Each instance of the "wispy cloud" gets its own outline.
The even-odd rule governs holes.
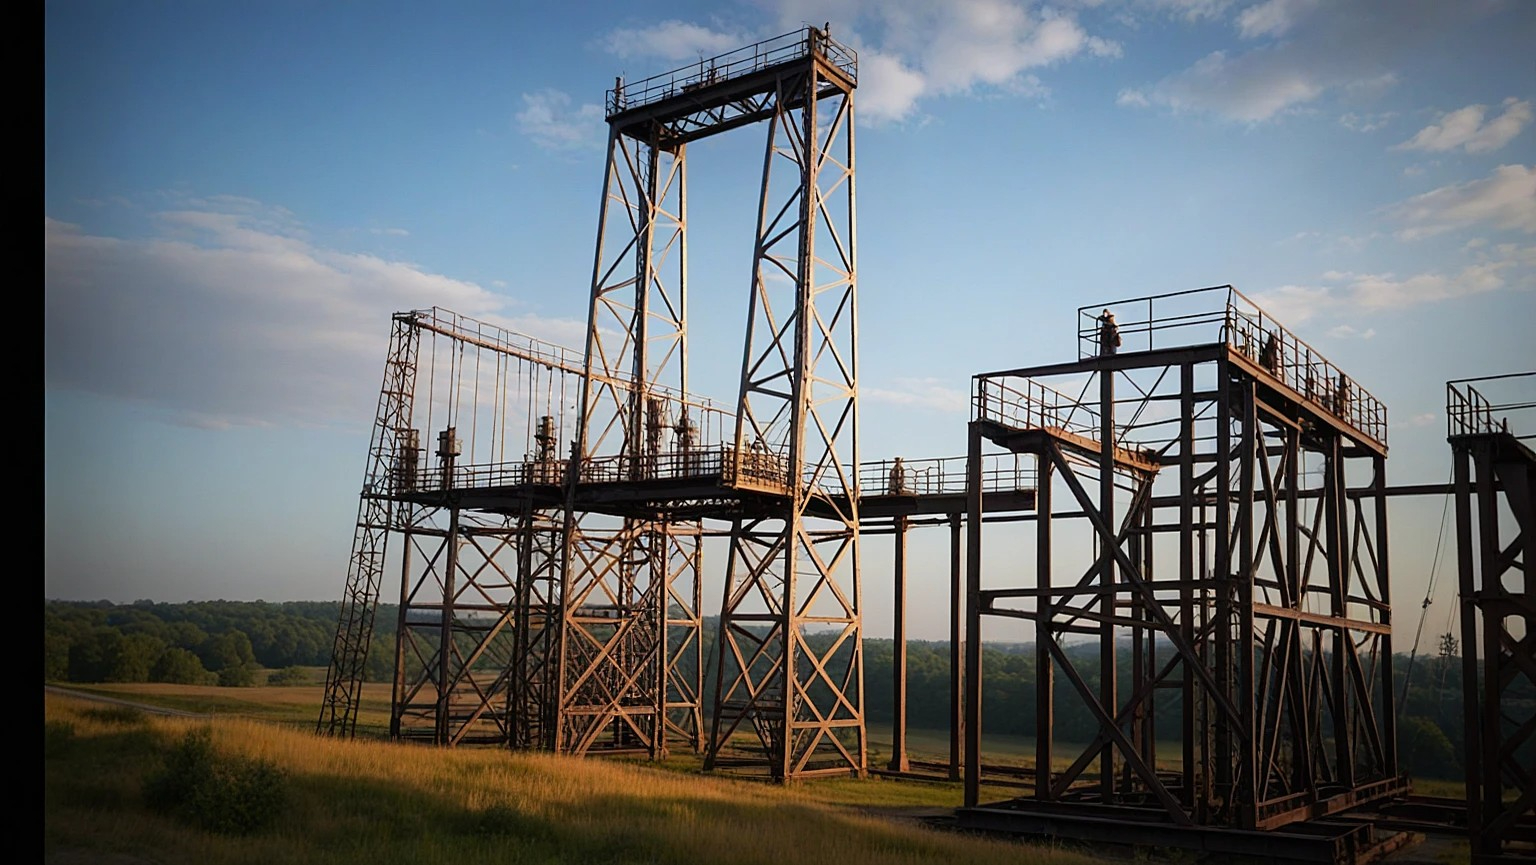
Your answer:
[[[1397,235],[1404,240],[1412,240],[1458,229],[1484,225],[1536,234],[1536,168],[1522,165],[1501,165],[1485,178],[1440,187],[1385,208],[1385,214],[1406,226]]]
[[[1034,71],[1082,57],[1117,58],[1123,49],[1118,43],[1087,31],[1072,10],[1037,4],[1031,0],[846,0],[830,5],[783,0],[777,4],[781,28],[786,30],[812,23],[830,23],[833,37],[857,49],[860,61],[859,106],[862,118],[875,122],[904,120],[915,116],[923,99],[987,92],[1039,100],[1050,88]],[[699,24],[672,20],[652,27],[615,29],[598,40],[608,51],[623,57],[650,56],[674,62],[691,60],[736,48],[765,34],[751,34],[729,26]]]
[[[1388,273],[1325,272],[1316,285],[1287,285],[1254,294],[1254,302],[1290,326],[1324,315],[1339,317],[1433,304],[1494,291],[1536,289],[1536,248],[1502,243],[1494,248],[1478,247],[1471,250],[1475,261],[1450,274],[1433,271],[1404,276]],[[1330,337],[1368,339],[1375,335],[1374,329],[1341,322],[1326,332]]]
[[[860,399],[883,404],[945,412],[966,412],[968,405],[968,394],[945,385],[932,378],[901,378],[894,381],[891,388],[883,388],[860,386]]]
[[[1356,338],[1364,340],[1369,340],[1375,336],[1377,331],[1373,328],[1359,329],[1347,324],[1342,324],[1329,329],[1326,333],[1329,337],[1340,339]]]
[[[1365,133],[1374,132],[1384,127],[1396,116],[1396,112],[1364,113],[1349,112],[1339,118],[1339,124],[1350,130]]]
[[[596,104],[574,105],[570,96],[562,91],[547,89],[539,92],[522,94],[524,108],[515,117],[519,130],[540,146],[552,150],[571,150],[600,146],[605,137],[603,108]]]
[[[1334,92],[1359,97],[1394,85],[1396,69],[1412,60],[1419,45],[1483,13],[1487,3],[1448,4],[1434,0],[1360,0],[1345,4],[1328,4],[1310,0],[1269,0],[1246,7],[1233,21],[1239,35],[1253,44],[1244,50],[1211,52],[1183,70],[1147,84],[1124,88],[1117,101],[1129,107],[1158,107],[1177,112],[1208,113],[1242,122],[1255,123],[1280,117]]]
[[[755,40],[748,33],[731,30],[717,30],[697,24],[676,20],[667,20],[651,26],[638,28],[619,28],[609,32],[599,39],[600,47],[619,58],[650,57],[682,62],[716,56],[751,43]]]
[[[1532,102],[1508,98],[1503,103],[1503,112],[1485,122],[1488,105],[1474,104],[1442,115],[1436,122],[1422,129],[1412,138],[1397,145],[1394,149],[1440,152],[1461,149],[1468,153],[1482,153],[1498,150],[1515,138],[1532,121]]]
[[[138,402],[182,423],[214,428],[349,423],[371,416],[392,313],[438,305],[544,339],[577,344],[584,330],[580,323],[509,314],[510,300],[476,284],[423,270],[413,264],[321,246],[275,224],[292,216],[259,203],[203,200],[160,214],[149,237],[131,239],[103,236],[45,216],[45,388],[77,391]]]

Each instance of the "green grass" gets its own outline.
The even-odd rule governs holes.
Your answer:
[[[445,750],[364,738],[345,740],[317,736],[289,720],[300,713],[282,689],[254,688],[220,699],[192,689],[123,686],[96,690],[176,708],[238,706],[241,714],[198,718],[162,716],[50,693],[45,696],[45,862],[189,865],[269,865],[274,862],[444,865],[464,863],[773,863],[810,858],[839,865],[945,863],[1076,865],[1094,861],[1070,850],[938,831],[898,817],[900,807],[946,805],[953,785],[906,784],[882,779],[825,781],[778,785],[696,773],[681,761],[660,766],[618,759],[582,759],[490,749]],[[144,788],[191,731],[207,729],[218,760],[267,762],[280,771],[285,805],[272,826],[245,837],[199,830],[146,806]],[[318,708],[318,690],[311,689],[310,706]]]

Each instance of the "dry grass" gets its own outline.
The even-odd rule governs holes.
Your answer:
[[[45,698],[45,862],[90,861],[205,864],[293,862],[433,865],[437,863],[773,863],[808,859],[840,865],[927,863],[1087,863],[1090,859],[1072,851],[946,833],[866,813],[872,801],[911,805],[910,798],[948,797],[947,786],[850,781],[780,786],[696,774],[683,767],[476,749],[442,750],[366,739],[338,740],[312,735],[315,688],[206,689],[139,686],[110,689],[117,697],[132,694],[188,709],[220,713],[210,719],[155,716],[53,695]],[[142,781],[186,730],[209,726],[218,752],[271,761],[286,774],[290,800],[276,828],[252,838],[228,838],[186,829],[145,809],[140,792]],[[231,716],[230,709],[266,717]]]

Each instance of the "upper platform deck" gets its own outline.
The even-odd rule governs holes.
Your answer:
[[[1312,419],[1341,431],[1369,450],[1385,454],[1387,439],[1386,406],[1328,359],[1230,285],[1090,305],[1077,309],[1079,361],[975,375],[973,383],[973,418],[1016,430],[1047,429],[1060,431],[1095,449],[1101,432],[1096,395],[1070,393],[1045,385],[1041,379],[1090,375],[1096,372],[1159,368],[1192,362],[1224,361],[1250,375],[1256,382]],[[1137,453],[1155,449],[1158,442],[1136,442],[1125,424],[1116,424],[1116,444],[1133,462]],[[1104,312],[1112,315],[1121,343],[1107,352],[1100,349]]]
[[[655,136],[668,143],[685,142],[769,117],[777,105],[774,96],[781,76],[815,67],[832,90],[850,91],[857,85],[858,65],[857,52],[833,39],[824,28],[807,27],[634,82],[619,81],[605,94],[606,118],[614,130],[640,139]],[[803,91],[787,97],[784,108],[798,107]]]

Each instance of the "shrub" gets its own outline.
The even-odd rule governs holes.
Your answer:
[[[307,684],[310,679],[309,673],[305,668],[298,666],[289,666],[283,669],[272,671],[268,676],[267,685],[288,685]]]
[[[286,800],[285,776],[276,765],[268,761],[220,755],[213,748],[210,732],[206,728],[188,732],[169,754],[163,767],[151,775],[145,782],[145,800],[151,808],[195,827],[220,834],[246,835],[271,825],[278,817]]]

